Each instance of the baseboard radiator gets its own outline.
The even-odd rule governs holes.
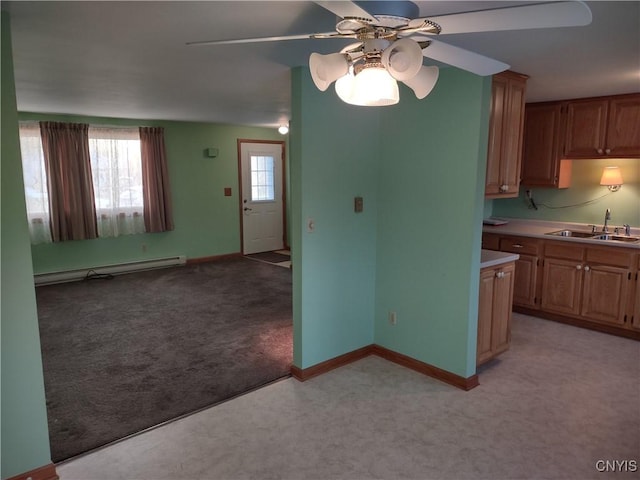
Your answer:
[[[44,285],[82,280],[93,275],[115,275],[175,266],[182,266],[186,264],[186,256],[178,256],[122,263],[74,270],[62,271],[38,274],[34,275],[34,279],[35,285]]]

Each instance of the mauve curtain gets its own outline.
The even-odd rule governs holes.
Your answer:
[[[88,125],[57,122],[40,122],[40,129],[48,186],[51,235],[54,242],[69,240],[97,239],[97,225],[88,140]]]
[[[164,137],[164,129],[160,127],[140,127],[143,193],[145,231],[150,232],[162,232],[174,229],[172,214],[171,197],[168,174]]]

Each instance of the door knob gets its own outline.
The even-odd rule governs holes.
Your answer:
[[[250,211],[253,209],[246,207],[245,206],[244,211]]]

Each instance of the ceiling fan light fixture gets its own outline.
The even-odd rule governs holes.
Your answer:
[[[339,53],[324,55],[316,53],[311,53],[309,61],[309,65],[313,81],[317,88],[321,91],[325,91],[330,85],[333,82],[347,73],[349,69],[349,63],[345,54]]]
[[[432,91],[436,84],[439,76],[439,68],[436,66],[422,66],[417,75],[404,81],[404,83],[413,90],[418,99],[423,99]]]
[[[423,59],[422,50],[417,42],[408,38],[404,38],[396,41],[382,52],[381,62],[395,80],[405,81],[417,75],[421,68]]]
[[[358,105],[371,106],[385,106],[399,103],[399,91],[397,82],[383,66],[373,66],[365,68],[356,75],[354,86],[356,100]]]
[[[399,103],[399,91],[397,82],[381,65],[377,64],[374,66],[365,66],[354,76],[352,68],[349,73],[338,79],[335,86],[336,92],[340,99],[349,104],[360,106],[385,106]]]
[[[350,68],[348,73],[342,77],[336,80],[335,85],[335,89],[336,93],[340,99],[346,103],[352,103],[352,99],[354,95],[355,75],[354,77],[353,68]]]

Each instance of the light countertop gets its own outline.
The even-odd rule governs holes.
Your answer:
[[[518,254],[509,253],[483,249],[481,252],[481,262],[480,267],[481,269],[485,268],[492,267],[503,264],[513,262],[519,258]]]
[[[640,242],[631,242],[627,243],[623,242],[603,240],[599,240],[588,238],[565,237],[548,235],[548,233],[560,230],[575,230],[589,232],[591,231],[591,226],[587,224],[547,221],[505,218],[508,222],[507,224],[496,226],[483,225],[483,233],[489,233],[503,235],[515,235],[531,237],[582,243],[594,245],[604,245],[640,249]],[[631,236],[640,236],[640,228],[635,227],[631,229]],[[614,234],[614,228],[618,225],[611,225],[609,229],[610,233]],[[600,232],[602,225],[598,225],[596,234]]]

